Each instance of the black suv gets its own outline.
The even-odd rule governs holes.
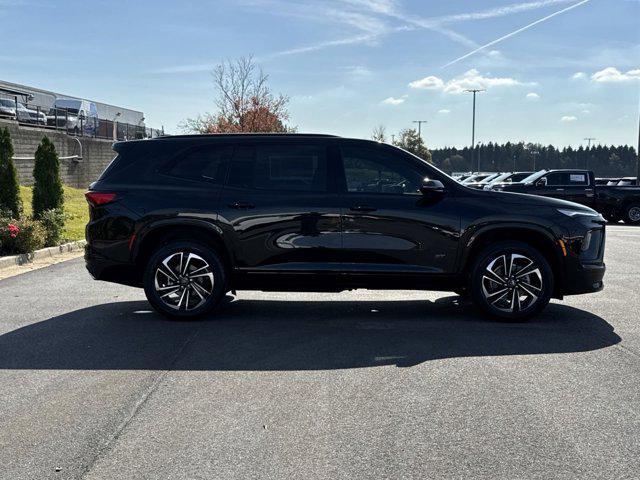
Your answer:
[[[601,215],[586,206],[556,199],[467,188],[424,161],[399,148],[375,142],[322,135],[243,135],[176,136],[114,144],[117,156],[86,194],[90,207],[85,258],[89,272],[97,279],[144,287],[148,299],[156,310],[174,317],[191,317],[210,312],[227,292],[236,290],[291,291],[338,291],[361,288],[453,291],[470,296],[483,311],[503,319],[522,319],[541,311],[551,298],[603,289],[605,223]]]

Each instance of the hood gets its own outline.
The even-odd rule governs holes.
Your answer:
[[[489,196],[502,203],[517,205],[525,205],[535,207],[539,207],[562,208],[583,211],[586,213],[595,213],[595,210],[581,204],[577,203],[549,197],[511,192],[487,191],[483,191],[481,192]]]

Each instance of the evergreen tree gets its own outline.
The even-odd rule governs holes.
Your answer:
[[[10,134],[8,128],[0,129],[0,210],[9,211],[14,218],[18,218],[21,213],[21,204],[18,177],[16,169],[12,159],[14,152]]]
[[[39,218],[42,213],[47,210],[54,209],[62,210],[64,198],[63,197],[63,189],[59,169],[59,159],[54,145],[45,135],[35,154],[35,161],[33,173],[35,182],[33,192],[33,214],[34,218]]]

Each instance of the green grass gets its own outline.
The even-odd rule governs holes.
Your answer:
[[[64,211],[66,215],[65,225],[63,231],[63,239],[68,240],[80,240],[84,239],[85,233],[85,226],[88,221],[88,207],[84,195],[85,190],[64,186]],[[21,186],[20,190],[23,206],[24,216],[30,216],[32,212],[32,187]]]

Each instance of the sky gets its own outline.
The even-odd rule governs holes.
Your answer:
[[[471,144],[472,99],[466,88],[484,88],[477,96],[476,142],[527,141],[560,146],[585,144],[584,137],[595,137],[598,144],[637,144],[640,97],[640,0],[334,0],[312,1],[269,0],[106,0],[0,0],[3,45],[0,51],[0,79],[144,111],[147,125],[178,134],[182,120],[215,109],[215,91],[210,70],[219,62],[251,55],[268,76],[271,89],[289,96],[290,123],[301,132],[326,133],[369,139],[375,126],[384,125],[389,136],[423,119],[422,135],[429,147],[462,146]]]

